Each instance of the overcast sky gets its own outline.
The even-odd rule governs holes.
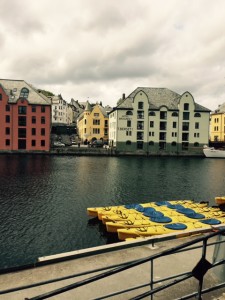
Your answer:
[[[38,88],[46,89],[56,94],[61,94],[66,101],[70,102],[71,98],[81,101],[89,100],[91,102],[102,101],[103,105],[115,106],[123,92],[127,96],[137,87],[166,87],[180,94],[188,91],[193,95],[196,102],[212,110],[216,108],[225,101],[225,0],[90,0],[0,0],[0,17],[1,21],[0,32],[1,78],[23,79]]]

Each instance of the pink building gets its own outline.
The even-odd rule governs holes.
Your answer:
[[[16,80],[0,79],[0,151],[17,151],[26,152],[49,151],[50,147],[51,109],[51,101],[41,93],[40,93],[32,86],[22,80]]]

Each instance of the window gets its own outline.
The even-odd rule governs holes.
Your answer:
[[[144,139],[144,135],[143,132],[137,132],[137,140],[143,140]]]
[[[149,132],[149,136],[154,136],[154,132]]]
[[[166,140],[166,132],[160,132],[159,135],[159,140]]]
[[[96,117],[99,117],[99,113],[94,113],[95,118]]]
[[[10,116],[8,115],[5,116],[5,121],[6,123],[10,123]]]
[[[187,142],[183,142],[182,145],[182,150],[188,150],[189,143]]]
[[[188,112],[183,112],[183,120],[189,120],[189,117],[190,113]]]
[[[199,145],[198,141],[197,143],[196,141],[194,144],[194,147],[198,147]]]
[[[105,120],[105,127],[108,127],[108,120]]]
[[[137,111],[137,118],[140,119],[144,119],[144,112],[142,111]]]
[[[127,110],[126,115],[133,115],[133,112],[132,111],[128,111]]]
[[[26,128],[18,128],[18,137],[21,138],[26,138]]]
[[[36,117],[34,116],[32,116],[32,124],[36,124]]]
[[[32,128],[31,130],[31,134],[34,135],[36,135],[36,128]]]
[[[195,112],[194,117],[201,117],[201,114],[200,113],[196,113]]]
[[[10,139],[6,139],[5,144],[6,146],[10,146]]]
[[[2,99],[2,94],[0,94],[0,102]]]
[[[143,109],[143,102],[138,102],[138,109]]]
[[[152,142],[151,140],[149,143],[150,146],[153,146],[154,144],[153,140]]]
[[[86,125],[87,124],[87,120],[85,118],[84,120],[84,124]]]
[[[150,128],[153,128],[154,126],[154,121],[150,121]]]
[[[189,103],[184,103],[184,110],[188,111],[189,109]]]
[[[167,126],[167,123],[165,122],[160,122],[160,130],[166,130]]]
[[[172,115],[174,117],[178,117],[178,113],[177,112],[173,112]]]
[[[6,127],[5,130],[5,134],[8,135],[10,134],[10,127]]]
[[[174,140],[171,144],[172,146],[176,146],[176,142]]]
[[[137,149],[143,149],[143,142],[142,141],[138,141],[137,144]]]
[[[172,132],[172,137],[177,137],[177,132]]]
[[[18,126],[26,126],[26,116],[19,116],[18,119]]]
[[[100,125],[100,120],[98,119],[93,119],[93,125]]]
[[[41,140],[41,146],[44,147],[45,145],[45,140]]]
[[[126,136],[132,136],[132,131],[126,131]]]
[[[45,106],[41,106],[41,112],[44,113],[45,111]]]
[[[31,143],[32,147],[36,146],[36,140],[32,140]]]
[[[100,134],[100,128],[93,128],[93,134]]]
[[[45,136],[45,128],[41,128],[41,136]]]
[[[18,106],[18,114],[26,114],[27,107],[25,106]]]
[[[194,137],[200,137],[200,134],[198,133],[194,133]]]
[[[131,127],[131,120],[127,120],[127,127]]]
[[[155,116],[155,112],[151,111],[149,112],[149,116]]]
[[[45,124],[45,117],[41,117],[41,124]]]
[[[140,130],[144,130],[144,122],[142,121],[137,121],[137,129]]]
[[[189,133],[182,133],[182,141],[188,141],[189,139]]]
[[[195,129],[199,129],[199,122],[195,122]]]
[[[32,112],[36,112],[36,106],[34,105],[32,105]]]
[[[26,98],[27,99],[29,94],[29,90],[28,89],[24,87],[23,89],[22,87],[20,94],[20,98]]]
[[[10,105],[6,105],[5,108],[6,111],[10,111]]]
[[[160,119],[167,119],[167,112],[165,111],[160,111]]]
[[[166,143],[164,142],[159,142],[159,150],[166,150]]]
[[[185,131],[189,131],[189,122],[183,122],[182,126],[182,130]]]
[[[126,145],[131,145],[131,141],[129,140],[127,140],[126,143]]]
[[[173,122],[173,128],[177,128],[177,122]]]

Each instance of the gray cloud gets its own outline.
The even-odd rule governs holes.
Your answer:
[[[41,0],[37,1],[23,0],[1,0],[0,5],[0,15],[2,23],[0,34],[0,55],[4,58],[1,70],[3,78],[16,78],[23,79],[40,87],[45,87],[56,93],[61,93],[68,99],[73,98],[77,99],[89,97],[97,100],[101,99],[103,103],[115,106],[116,102],[123,92],[130,93],[138,86],[166,87],[179,93],[187,91],[191,92],[197,102],[211,109],[216,108],[219,103],[225,102],[224,94],[225,66],[224,58],[225,38],[223,32],[225,12],[225,4],[223,0],[218,0],[216,5],[212,0],[171,0],[167,1],[161,0],[125,0],[121,1],[87,0],[77,1],[67,0],[63,3],[59,0]]]

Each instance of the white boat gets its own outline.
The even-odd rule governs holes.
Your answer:
[[[213,147],[209,147],[205,145],[203,148],[203,152],[206,157],[211,158],[225,158],[225,150],[217,149],[216,149]]]

